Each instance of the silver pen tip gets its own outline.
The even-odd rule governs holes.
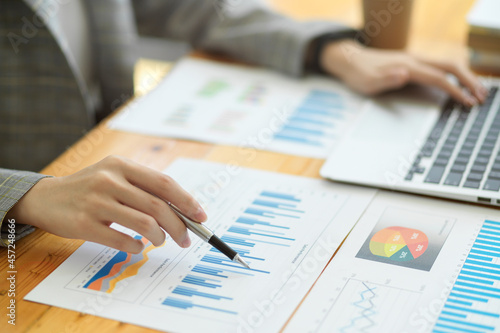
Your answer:
[[[237,253],[236,255],[233,259],[233,261],[239,263],[243,266],[249,269],[250,269],[250,267]]]

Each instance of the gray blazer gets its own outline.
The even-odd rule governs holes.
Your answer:
[[[17,169],[39,171],[95,125],[98,109],[108,112],[119,101],[132,93],[132,59],[130,49],[141,35],[184,40],[197,49],[223,54],[251,63],[268,67],[296,76],[304,74],[306,54],[314,39],[326,35],[342,37],[353,33],[352,29],[330,22],[297,22],[278,14],[256,1],[246,0],[86,0],[78,0],[83,9],[91,40],[92,74],[101,90],[95,95],[78,63],[69,51],[68,41],[64,39],[64,28],[52,23],[53,14],[67,4],[68,0],[0,0],[0,31],[4,32],[0,46],[0,159],[0,203],[0,227],[7,212],[36,182],[46,176]],[[19,225],[18,237],[30,231],[28,227]],[[0,245],[8,244],[5,237],[6,226],[4,222]]]

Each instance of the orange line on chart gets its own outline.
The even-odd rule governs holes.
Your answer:
[[[129,266],[125,269],[123,273],[118,276],[110,281],[110,286],[108,290],[106,290],[106,293],[111,293],[114,289],[117,283],[129,277],[137,275],[138,271],[142,265],[147,262],[148,258],[149,260],[147,253],[156,248],[153,244],[151,244],[141,253],[144,257],[139,261]]]
[[[123,261],[114,265],[108,274],[91,283],[88,287],[88,289],[90,289],[100,291],[102,287],[102,282],[106,279],[114,275],[119,272],[122,266],[128,263],[131,259],[131,255],[132,254],[128,253],[126,259]]]

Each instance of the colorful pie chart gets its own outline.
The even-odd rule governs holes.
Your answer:
[[[395,226],[385,228],[377,232],[371,239],[369,244],[369,248],[372,254],[378,256],[387,258],[394,261],[410,261],[415,259],[422,255],[426,250],[428,246],[428,239],[425,233],[419,230]]]

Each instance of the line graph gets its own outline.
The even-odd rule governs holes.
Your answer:
[[[143,266],[148,259],[147,255],[154,247],[149,241],[141,236],[137,235],[134,238],[142,241],[146,248],[142,253],[135,255],[122,251],[118,251],[109,262],[102,267],[83,287],[89,289],[110,293],[114,290],[116,283],[127,278],[137,275],[138,270]]]
[[[397,321],[395,318],[399,318],[400,314],[414,307],[420,297],[420,293],[413,291],[375,283],[349,278],[345,284],[329,309],[325,311],[323,319],[318,329],[321,332],[328,332],[337,331],[345,333],[356,332],[390,332]]]
[[[144,250],[138,254],[133,254],[110,248],[106,248],[94,257],[83,270],[72,279],[67,288],[92,292],[100,292],[112,295],[117,298],[126,301],[132,301],[138,298],[145,289],[142,287],[129,287],[136,278],[154,280],[157,275],[153,268],[159,264],[150,264],[150,256],[153,251],[158,252],[166,243],[157,248],[145,238],[140,235],[135,234],[131,234],[135,239],[139,239],[144,245]],[[156,258],[156,263],[160,258]],[[126,288],[127,292],[122,291]]]
[[[373,317],[376,313],[375,308],[375,304],[372,300],[378,295],[374,292],[377,287],[369,287],[365,282],[361,282],[366,289],[359,293],[360,299],[352,303],[353,306],[359,309],[359,315],[351,319],[349,325],[345,326],[340,329],[340,332],[347,332],[353,328],[358,328],[360,332],[364,331],[375,325],[375,320],[374,322]]]

